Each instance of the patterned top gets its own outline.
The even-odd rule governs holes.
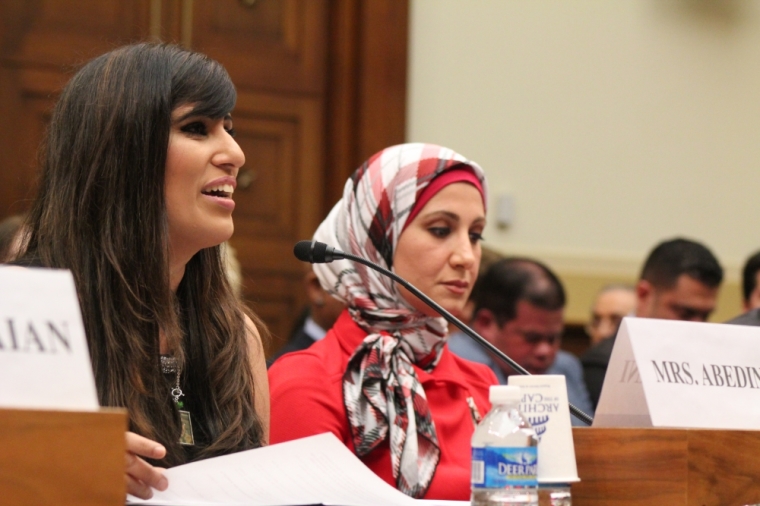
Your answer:
[[[290,353],[279,358],[269,370],[271,401],[271,423],[270,442],[274,444],[327,432],[332,433],[350,449],[355,450],[353,437],[343,397],[343,378],[349,359],[368,334],[345,311],[322,341],[313,344],[307,349]],[[424,498],[443,500],[470,500],[471,442],[476,419],[490,410],[488,398],[489,386],[497,383],[496,376],[485,366],[456,357],[445,345],[437,365],[432,371],[427,372],[417,366],[412,366],[424,391],[431,416],[434,421],[440,449],[440,459]],[[399,482],[393,473],[390,447],[387,439],[371,452],[360,457],[363,463],[382,479],[394,487]]]

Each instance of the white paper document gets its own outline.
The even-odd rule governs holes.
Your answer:
[[[98,410],[97,394],[74,281],[70,272],[62,270],[24,268],[11,266],[0,266],[0,408],[57,409],[91,411]]]
[[[236,505],[259,506],[312,505],[339,506],[422,506],[467,505],[467,502],[414,500],[395,489],[378,477],[332,434],[327,433],[315,436],[188,464],[169,469],[165,472],[170,487],[164,492],[154,491],[154,497],[146,502],[129,496],[127,504],[174,505]]]

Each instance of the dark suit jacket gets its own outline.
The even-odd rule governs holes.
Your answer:
[[[747,312],[733,319],[726,322],[726,323],[731,324],[743,325],[756,326],[760,326],[760,309],[755,309]]]
[[[580,358],[584,371],[584,378],[590,397],[595,409],[598,404],[607,369],[616,337],[614,336],[602,341],[585,352]]]

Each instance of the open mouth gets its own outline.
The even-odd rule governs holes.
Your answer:
[[[207,188],[201,191],[205,195],[220,198],[231,198],[234,192],[234,187],[229,184],[225,184]]]

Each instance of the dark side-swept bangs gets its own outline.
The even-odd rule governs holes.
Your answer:
[[[194,104],[193,110],[185,116],[202,116],[214,119],[220,119],[231,112],[236,102],[236,90],[226,70],[219,63],[199,53],[182,53],[177,59],[172,73],[171,96],[171,104],[172,110],[186,104]]]

